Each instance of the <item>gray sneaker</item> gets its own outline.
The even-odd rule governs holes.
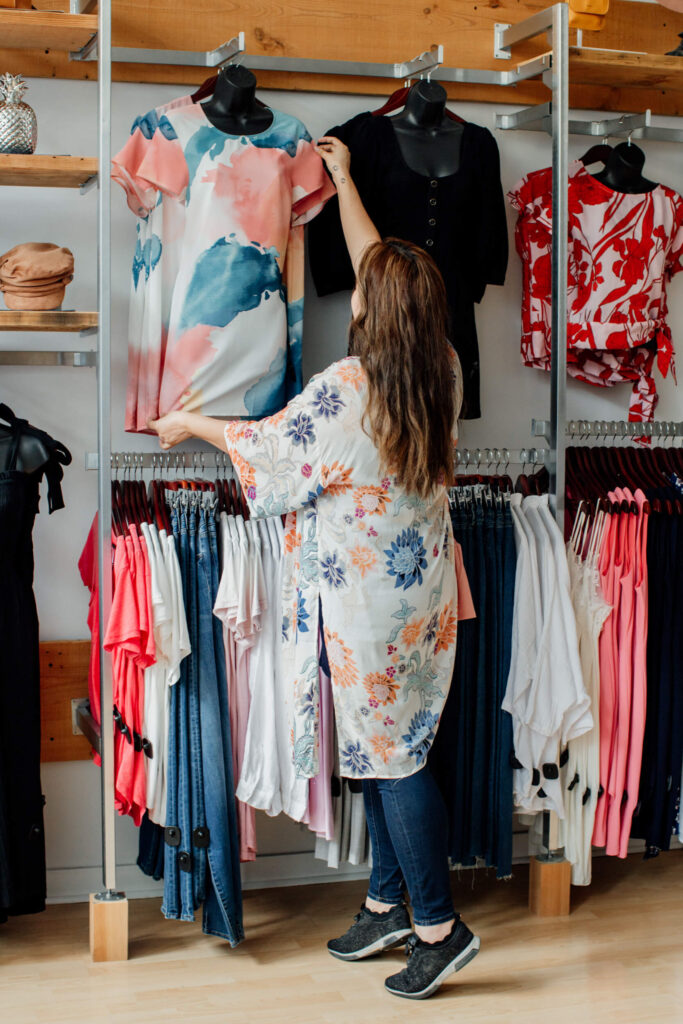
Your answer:
[[[412,999],[425,999],[432,995],[449,975],[462,969],[477,955],[480,947],[480,939],[472,933],[462,921],[458,920],[450,936],[438,943],[425,943],[415,935],[411,936],[406,945],[408,959],[407,968],[385,980],[385,988],[394,995]]]
[[[344,935],[328,942],[327,947],[332,955],[342,960],[354,961],[373,956],[383,951],[403,944],[413,932],[406,905],[401,903],[384,913],[371,912],[364,904],[354,918],[354,922]]]

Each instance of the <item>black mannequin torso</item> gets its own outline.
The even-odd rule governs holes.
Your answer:
[[[447,117],[446,108],[447,93],[439,83],[419,81],[410,91],[403,111],[390,119],[397,141],[406,164],[415,172],[428,177],[443,177],[453,174],[459,169],[464,125]]]
[[[17,420],[12,410],[4,404],[0,404],[0,419],[6,423],[0,423],[0,471],[11,470],[16,470],[27,473],[32,473],[48,461],[50,454],[44,443],[29,430],[22,429],[30,426],[24,421]],[[18,447],[14,458],[13,454],[16,446],[18,431],[19,436]]]
[[[657,183],[646,179],[642,174],[645,158],[645,154],[638,146],[626,143],[619,143],[612,151],[607,160],[604,170],[594,176],[597,180],[615,191],[627,194],[636,194],[650,192],[657,187]]]
[[[25,433],[20,440],[14,468],[18,471],[26,473],[33,473],[47,462],[49,458],[49,454],[44,445],[39,439]],[[0,471],[7,470],[15,438],[15,432],[10,428],[0,426]]]
[[[218,129],[226,134],[237,135],[252,135],[265,131],[273,122],[273,112],[255,99],[256,78],[248,69],[238,65],[231,65],[221,70],[218,74],[213,94],[210,98],[200,104],[208,120]]]

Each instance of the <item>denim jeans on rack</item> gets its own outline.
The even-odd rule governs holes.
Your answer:
[[[212,511],[201,509],[197,541],[197,585],[199,697],[204,800],[209,841],[207,849],[208,869],[203,915],[203,932],[225,938],[234,946],[244,939],[239,851],[234,785],[225,657],[221,622],[212,614],[220,577],[220,567],[215,520]]]
[[[202,803],[198,798],[197,770],[201,770],[201,755],[199,747],[199,706],[197,697],[196,664],[197,635],[196,624],[196,521],[194,511],[182,505],[172,520],[177,547],[183,588],[183,597],[192,653],[181,663],[179,680],[171,689],[171,703],[169,737],[164,900],[162,910],[165,916],[194,922],[194,912],[200,904],[197,895],[200,880],[196,868],[201,862],[194,848],[195,829],[205,825]]]
[[[510,875],[512,848],[512,770],[510,764],[512,741],[510,716],[501,710],[509,669],[516,556],[509,507],[494,500],[471,499],[457,501],[450,511],[456,541],[460,542],[477,618],[459,623],[453,680],[429,762],[445,800],[449,819],[449,855],[454,863],[473,866],[478,857],[497,867],[498,878]]]
[[[169,701],[168,743],[166,768],[167,784],[167,796],[164,859],[164,892],[161,909],[165,917],[175,919],[180,918],[180,873],[177,861],[177,851],[179,847],[172,844],[180,838],[179,827],[178,796],[179,774],[178,754],[180,695],[181,690],[187,686],[187,658],[180,663],[180,679],[170,688]],[[174,506],[171,512],[171,524],[176,547],[182,583],[184,592],[186,569],[184,563],[183,552],[186,548],[187,521],[178,507]],[[181,543],[181,537],[184,533],[186,540]]]
[[[192,654],[189,658],[188,717],[190,766],[191,853],[193,893],[193,908],[198,908],[205,898],[207,862],[206,845],[206,818],[204,802],[203,767],[200,713],[200,683],[203,670],[202,653],[205,640],[202,629],[204,610],[201,605],[198,564],[199,554],[199,542],[198,538],[203,512],[197,506],[196,501],[192,501],[188,513],[188,588],[190,599],[186,607]]]
[[[474,546],[479,584],[479,599],[476,606],[478,617],[478,653],[476,673],[472,680],[470,713],[473,726],[471,776],[469,803],[469,841],[466,845],[463,865],[474,865],[477,854],[484,850],[484,829],[483,822],[487,797],[487,758],[489,723],[487,716],[487,678],[490,674],[489,666],[497,640],[493,610],[495,606],[495,568],[493,555],[490,545],[490,520],[480,502],[476,502],[474,510]]]

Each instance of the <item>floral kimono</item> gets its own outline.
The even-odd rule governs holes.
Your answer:
[[[318,627],[321,607],[333,690],[342,774],[352,778],[396,778],[411,775],[423,766],[437,729],[453,672],[457,626],[457,592],[451,525],[446,488],[438,487],[427,500],[408,494],[392,477],[381,474],[377,449],[361,424],[367,396],[367,379],[358,359],[349,356],[313,378],[301,394],[281,412],[259,422],[231,422],[226,429],[227,447],[255,517],[287,514],[283,595],[283,650],[286,673],[292,684],[292,740],[296,773],[311,778],[318,772]],[[460,407],[461,387],[454,371],[458,389],[456,409]]]

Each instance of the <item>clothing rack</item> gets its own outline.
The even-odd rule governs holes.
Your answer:
[[[551,130],[553,181],[563,186],[554,188],[552,268],[552,335],[550,389],[550,418],[542,435],[549,441],[542,458],[551,475],[550,488],[558,521],[562,522],[565,479],[566,417],[566,308],[567,248],[558,241],[566,236],[568,217],[568,137],[569,35],[568,4],[557,3],[514,25],[495,25],[492,54],[498,59],[512,61],[513,46],[548,32],[551,49],[508,70],[443,67],[443,47],[437,46],[408,62],[390,64],[293,58],[245,54],[243,32],[213,51],[199,52],[111,47],[111,0],[99,0],[97,33],[82,50],[70,55],[75,60],[99,61],[99,168],[110,167],[111,60],[145,64],[220,67],[235,60],[257,69],[400,79],[424,74],[442,82],[511,86],[540,75],[553,94],[551,103],[517,115],[500,115],[500,128],[513,129]],[[110,391],[111,373],[110,332],[111,279],[110,250],[111,193],[109,174],[99,175],[98,307],[100,316],[98,346],[98,446],[97,456],[98,480],[100,600],[100,635],[104,637],[111,601],[110,551],[111,491]],[[111,911],[100,919],[91,912],[91,949],[102,943],[107,949],[98,959],[122,959],[127,955],[127,909],[123,895],[116,891],[114,780],[113,775],[113,729],[106,728],[102,737],[102,801],[103,889],[93,899],[93,905]],[[531,862],[530,906],[539,912],[554,914],[569,913],[569,865],[557,851],[557,824],[548,819],[544,830],[546,855]],[[641,121],[589,121],[583,134],[600,134],[605,130],[641,138],[664,138],[663,130],[653,128],[646,113]],[[112,682],[108,655],[101,649],[101,701],[103,709],[112,706]],[[138,465],[154,467],[152,453],[140,453]],[[510,454],[510,461],[522,460],[522,450]],[[84,0],[71,0],[79,11]],[[110,940],[114,930],[118,933],[113,945]],[[680,142],[678,135],[665,138]]]
[[[583,420],[570,420],[565,427],[565,433],[567,437],[583,439],[600,438],[625,441],[646,438],[651,438],[663,441],[669,440],[673,443],[676,438],[683,438],[683,421],[656,421],[641,423],[636,422],[597,420],[593,421]],[[534,437],[547,437],[548,425],[546,420],[532,420],[532,432]]]
[[[225,469],[233,467],[228,453],[218,452],[214,449],[203,450],[183,450],[171,452],[144,452],[138,451],[114,452],[110,453],[110,468],[115,471],[135,471],[139,469],[150,469],[168,474],[172,472],[180,473],[190,469],[194,472],[209,472],[213,469]],[[85,470],[99,470],[98,452],[87,452],[85,456]]]
[[[461,448],[456,449],[455,465],[465,469],[472,468],[472,470],[505,468],[511,464],[524,466],[529,465],[546,465],[547,449],[535,448],[510,449],[502,447],[496,448],[473,449]]]

